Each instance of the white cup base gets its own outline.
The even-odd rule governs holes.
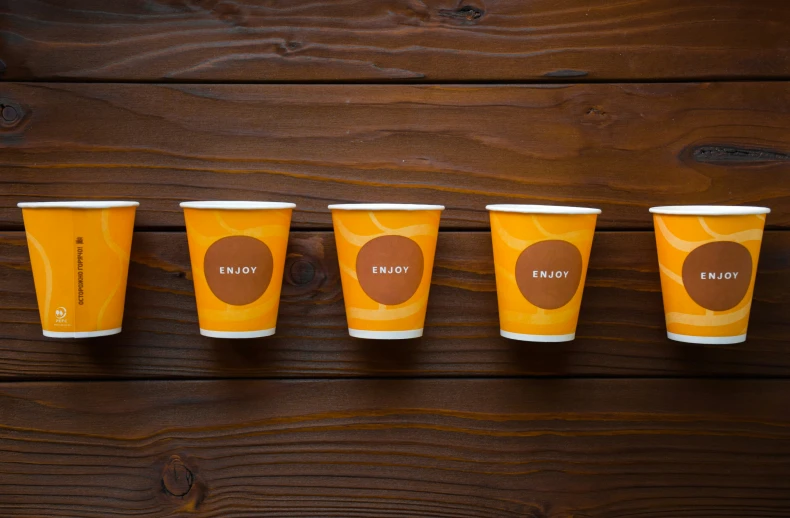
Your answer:
[[[349,328],[348,330],[351,337],[368,339],[391,340],[417,338],[423,336],[423,328],[419,329],[403,331],[375,331],[361,330]]]
[[[200,334],[207,337],[216,338],[239,339],[265,337],[274,335],[276,328],[272,328],[263,330],[251,331],[240,331],[236,332],[228,331],[213,331],[200,328]]]
[[[500,330],[501,336],[514,340],[534,342],[543,342],[547,343],[562,342],[567,342],[575,339],[575,333],[560,335],[543,335],[525,334],[510,332],[504,330]]]
[[[746,334],[734,336],[716,337],[704,337],[688,335],[684,335],[668,332],[667,333],[667,337],[671,340],[688,343],[699,344],[731,344],[746,342]]]
[[[83,332],[59,332],[43,330],[43,334],[45,337],[56,338],[87,338],[107,336],[113,335],[121,333],[122,329],[121,327],[113,329]]]

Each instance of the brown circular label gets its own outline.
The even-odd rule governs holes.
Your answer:
[[[255,238],[247,236],[228,236],[220,239],[212,244],[205,253],[204,264],[205,276],[209,287],[216,297],[227,304],[236,305],[244,305],[252,303],[262,296],[270,284],[273,271],[273,258],[270,250],[265,243]]]
[[[543,309],[557,309],[567,304],[574,296],[579,286],[582,275],[582,256],[578,249],[571,243],[559,240],[548,240],[533,244],[525,249],[519,257],[516,264],[515,275],[518,287],[525,298],[532,304]]]
[[[393,235],[374,238],[363,246],[358,254],[356,262],[356,269],[357,277],[364,292],[372,299],[380,304],[395,305],[403,303],[410,299],[416,292],[422,279],[424,267],[424,260],[422,250],[416,242],[406,237]]]
[[[749,250],[738,242],[710,242],[693,250],[684,261],[682,275],[684,286],[690,297],[703,308],[714,311],[724,311],[734,308],[743,300],[751,283],[752,269],[752,259]]]

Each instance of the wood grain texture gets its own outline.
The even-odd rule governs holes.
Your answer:
[[[744,344],[702,346],[667,341],[653,234],[645,232],[598,233],[595,240],[576,341],[563,344],[532,344],[500,338],[489,233],[452,232],[440,234],[424,338],[388,343],[348,338],[333,235],[327,232],[292,232],[276,337],[248,340],[216,340],[199,336],[186,239],[183,233],[137,233],[134,239],[123,334],[113,337],[72,341],[42,338],[24,234],[16,232],[0,234],[0,378],[13,379],[151,378],[397,376],[512,376],[516,375],[675,376],[790,376],[790,254],[790,232],[767,232],[760,261],[748,341]]]
[[[118,0],[109,3],[92,0],[5,0],[0,6],[0,57],[4,62],[4,79],[167,81],[352,81],[593,80],[786,77],[790,74],[790,5],[784,0],[709,0],[701,3],[672,0],[466,0],[367,0],[296,2],[285,0]]]
[[[0,128],[0,223],[8,229],[21,228],[21,213],[15,204],[22,200],[134,198],[141,202],[137,224],[145,227],[184,226],[178,202],[187,199],[265,199],[297,202],[294,227],[332,228],[327,203],[385,201],[446,204],[443,228],[488,228],[487,203],[512,202],[588,205],[603,209],[598,228],[653,228],[648,206],[664,204],[764,204],[774,209],[768,220],[769,227],[790,227],[790,83],[742,83],[637,85],[591,85],[532,87],[321,86],[225,85],[0,84],[0,104],[11,106],[18,117]]]
[[[207,517],[364,516],[584,518],[640,517],[663,518],[747,516],[751,518],[789,516],[790,474],[790,387],[787,381],[645,380],[349,380],[304,382],[278,381],[39,383],[0,384],[0,511],[5,516],[100,517],[122,515],[149,517],[180,515]]]

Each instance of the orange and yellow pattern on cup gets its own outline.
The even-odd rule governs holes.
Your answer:
[[[745,341],[759,256],[766,216],[770,209],[758,207],[716,206],[671,206],[650,208],[654,221],[660,274],[668,337],[676,341],[706,344],[731,344]]]
[[[574,340],[597,217],[601,210],[572,207],[530,205],[489,205],[491,227],[501,335],[516,340],[540,342],[561,342]]]
[[[137,202],[45,202],[17,204],[22,209],[41,322],[44,336],[66,338],[82,338],[112,335],[121,332],[132,238]]]
[[[275,334],[291,218],[294,203],[238,201],[181,202],[185,217],[200,330],[201,335],[217,338],[252,338],[268,336]]]
[[[332,214],[343,292],[350,335],[357,338],[390,339],[416,338],[422,336],[427,306],[442,206],[433,205],[386,204],[347,204],[329,206]]]

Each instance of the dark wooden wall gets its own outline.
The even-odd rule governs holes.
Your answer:
[[[0,0],[0,516],[139,516],[372,516],[581,518],[790,517],[790,3],[783,0],[345,0]],[[675,343],[666,340],[649,206],[669,203],[758,204],[772,207],[760,262],[748,342],[727,347]],[[131,198],[140,201],[122,335],[72,342],[42,338],[18,201]],[[346,200],[445,203],[425,338],[392,344],[348,338],[327,203]],[[199,337],[180,201],[194,199],[281,200],[296,203],[277,337],[243,342]],[[576,341],[565,344],[524,344],[500,338],[485,204],[495,202],[577,204],[602,208]]]

